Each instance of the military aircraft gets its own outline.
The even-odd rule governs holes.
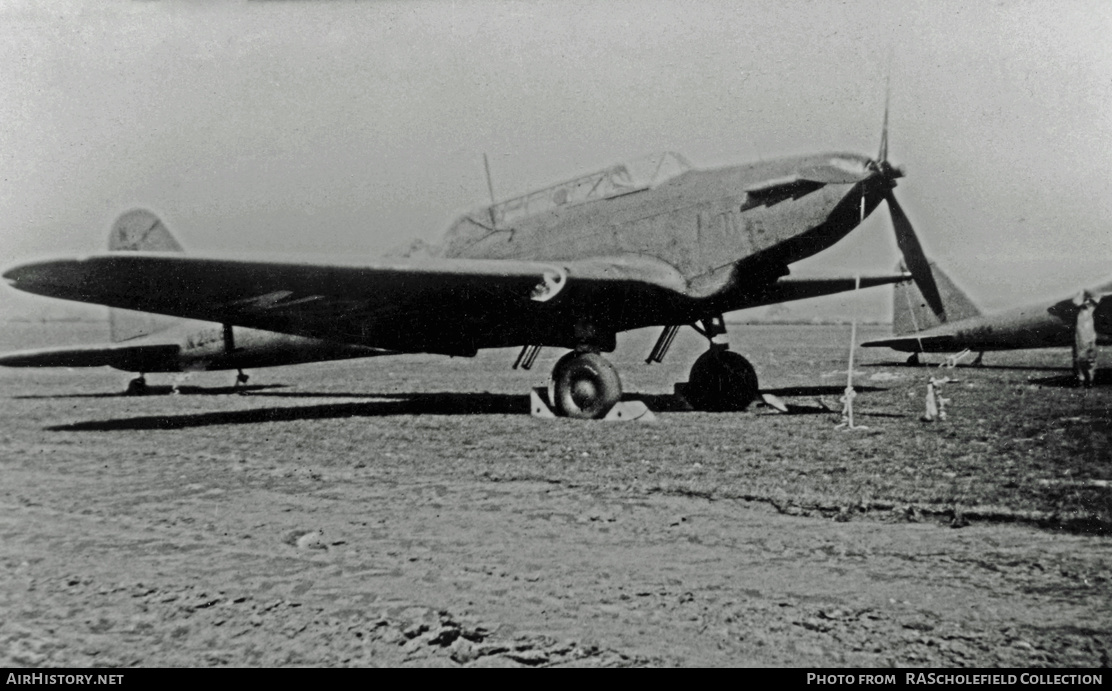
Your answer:
[[[693,169],[680,155],[666,152],[612,167],[466,213],[425,256],[373,261],[360,257],[267,256],[204,256],[150,248],[30,262],[9,269],[2,275],[16,289],[48,296],[215,323],[225,337],[212,339],[207,366],[246,366],[246,357],[233,358],[244,345],[238,327],[309,338],[327,353],[326,343],[370,348],[374,354],[411,352],[472,356],[480,349],[522,346],[514,367],[529,368],[543,345],[570,349],[552,369],[551,402],[558,414],[579,418],[601,418],[622,396],[619,374],[601,353],[614,351],[617,333],[650,326],[664,327],[647,361],[661,362],[681,325],[690,325],[709,340],[709,348],[693,365],[685,395],[697,410],[741,410],[759,394],[753,365],[714,338],[725,333],[722,315],[729,311],[908,280],[905,272],[856,279],[791,277],[789,265],[834,245],[886,200],[909,274],[936,291],[914,230],[891,192],[904,172],[887,161],[887,111],[877,158],[849,153],[807,155],[710,170]],[[158,220],[146,212],[134,212],[137,233]],[[147,361],[124,362],[125,369],[155,371]]]
[[[990,315],[984,315],[962,290],[934,263],[930,261],[929,266],[937,291],[930,299],[915,285],[906,284],[895,286],[893,294],[893,337],[865,342],[862,347],[886,347],[910,353],[909,364],[918,364],[920,353],[954,353],[967,350],[978,352],[977,364],[985,351],[1074,346],[1077,312],[1087,297],[1097,302],[1093,315],[1098,345],[1112,344],[1112,289],[1112,281],[1083,289],[1068,297],[1025,305]]]
[[[248,377],[242,369],[384,355],[391,352],[370,347],[207,322],[180,319],[122,309],[109,308],[111,343],[27,350],[0,355],[0,365],[11,367],[90,367],[107,366],[141,374],[128,383],[127,393],[142,396],[148,389],[144,373],[238,370],[235,386],[247,383]],[[149,211],[133,210],[119,217],[109,234],[108,247],[109,252],[158,252],[181,253],[182,249],[162,222]]]

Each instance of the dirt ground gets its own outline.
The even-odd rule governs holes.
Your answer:
[[[127,375],[114,371],[0,370],[0,665],[128,666],[313,665],[630,666],[1107,666],[1112,645],[1112,542],[1099,531],[1069,531],[1021,522],[934,520],[911,511],[837,513],[791,510],[794,485],[781,486],[779,503],[693,488],[743,482],[726,470],[760,454],[705,440],[834,427],[828,416],[712,415],[663,411],[654,425],[541,421],[528,417],[525,392],[548,376],[545,359],[530,373],[511,372],[501,353],[469,361],[417,356],[255,371],[249,396],[230,395],[228,373],[202,374],[181,383],[180,395],[118,396]],[[822,376],[837,359],[796,362],[776,346],[785,333],[765,328],[752,348],[766,357],[761,381],[783,386],[842,386]],[[682,351],[672,369],[637,366],[641,349],[617,355],[627,390],[662,396],[691,361]],[[915,423],[910,402],[905,416],[863,418],[902,440]],[[1056,372],[991,372],[963,378],[1006,376],[1018,382]],[[1112,397],[1108,386],[1085,401],[1091,414]],[[773,487],[785,466],[754,466]],[[894,385],[871,400],[908,398]],[[1047,390],[1068,406],[1074,391]],[[824,335],[834,353],[842,332]],[[1091,477],[1086,486],[1112,492]]]

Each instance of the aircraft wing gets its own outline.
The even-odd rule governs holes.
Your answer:
[[[113,366],[124,369],[141,369],[138,364],[168,362],[177,357],[180,347],[175,344],[153,344],[129,345],[121,343],[86,346],[58,347],[18,351],[0,355],[0,365],[10,367],[86,367]]]
[[[896,273],[891,274],[855,277],[796,277],[788,276],[782,277],[755,296],[752,301],[737,309],[754,307],[851,291],[860,288],[865,288],[908,281],[912,278],[910,273]]]
[[[345,257],[209,257],[168,253],[110,252],[85,257],[28,263],[5,271],[4,276],[15,288],[47,296],[332,340],[410,351],[469,355],[477,348],[514,342],[509,333],[539,333],[559,308],[547,309],[544,305],[565,294],[564,301],[579,304],[649,304],[681,295],[686,285],[677,271],[659,260],[637,256],[562,262],[445,258],[367,262]]]

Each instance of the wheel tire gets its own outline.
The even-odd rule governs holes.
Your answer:
[[[142,396],[147,394],[147,386],[146,382],[140,379],[134,379],[128,382],[126,390],[126,394],[130,396]]]
[[[570,353],[559,360],[553,371],[553,403],[559,415],[580,419],[600,419],[620,400],[622,388],[619,376],[613,365],[597,353]]]
[[[732,412],[743,411],[759,394],[757,374],[747,359],[735,352],[719,348],[715,348],[701,355],[692,366],[685,395],[689,402],[698,410],[717,412]]]

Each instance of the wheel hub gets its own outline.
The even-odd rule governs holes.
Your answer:
[[[587,407],[598,397],[598,390],[595,382],[591,379],[580,379],[574,383],[572,390],[572,397],[578,407]]]
[[[572,352],[560,359],[554,368],[551,393],[554,407],[560,415],[582,419],[601,418],[621,398],[621,383],[614,366],[597,353],[589,352]]]

